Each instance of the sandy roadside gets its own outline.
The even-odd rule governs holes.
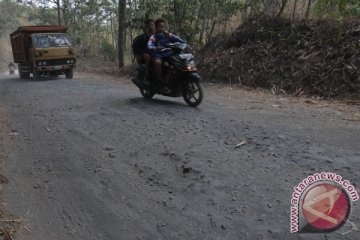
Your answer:
[[[306,111],[311,113],[308,117],[315,117],[320,115],[329,122],[335,122],[339,125],[339,120],[344,125],[349,125],[358,124],[360,128],[360,100],[339,100],[335,99],[325,100],[315,96],[311,97],[305,96],[295,96],[284,93],[277,94],[273,94],[272,91],[263,89],[254,89],[237,85],[219,84],[205,82],[203,83],[205,90],[205,98],[208,96],[214,99],[219,100],[219,104],[238,110],[245,111],[257,111],[261,110],[274,111]],[[120,77],[106,74],[92,73],[91,74],[77,70],[75,78],[80,80],[89,79],[113,82],[118,82],[131,89],[138,89],[132,82],[129,76]]]
[[[4,189],[9,182],[8,178],[1,173],[6,164],[8,157],[9,146],[11,146],[11,138],[17,134],[11,131],[9,122],[7,120],[5,111],[0,101],[0,204],[1,202],[0,209],[0,238],[6,240],[10,240],[14,239],[11,236],[15,234],[16,230],[20,225],[21,221],[15,216],[10,213],[6,210],[7,203],[2,198]]]

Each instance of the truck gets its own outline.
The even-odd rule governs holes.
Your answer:
[[[19,75],[21,79],[29,78],[31,73],[34,79],[39,79],[40,77],[45,75],[56,76],[65,74],[67,79],[72,79],[73,77],[74,69],[76,65],[76,56],[74,47],[71,44],[67,35],[67,28],[64,26],[20,26],[17,30],[10,34],[14,62],[18,64]]]

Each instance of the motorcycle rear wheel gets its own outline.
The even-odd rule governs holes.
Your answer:
[[[185,101],[189,106],[195,107],[199,105],[202,102],[203,98],[203,89],[198,79],[194,79],[196,80],[190,80],[185,83],[182,90],[182,94]]]
[[[145,99],[152,99],[155,94],[152,92],[148,90],[142,88],[141,90],[140,88],[140,92]]]

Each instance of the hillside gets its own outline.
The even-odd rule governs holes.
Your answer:
[[[7,65],[12,59],[12,53],[10,43],[10,41],[8,37],[4,37],[0,38],[0,70],[2,70],[2,71],[6,69]]]
[[[18,3],[10,1],[0,1],[0,25],[1,23],[0,32],[0,70],[3,71],[7,68],[8,63],[13,60],[12,54],[11,45],[9,37],[9,34],[14,31],[19,27],[17,26],[26,25],[30,25],[29,17],[34,9],[29,6],[22,5]]]
[[[290,20],[277,18],[271,19],[259,18],[250,19],[231,33],[215,36],[204,46],[197,57],[202,75],[206,80],[225,83],[270,89],[275,93],[288,93],[296,95],[315,95],[327,98],[345,98],[349,97],[360,98],[360,52],[359,48],[360,24],[360,19],[356,18],[340,21],[316,21],[308,22],[302,21],[294,22]],[[0,23],[4,23],[0,29],[0,70],[4,72],[12,56],[9,34],[21,25],[29,25],[37,23],[51,24],[45,20],[55,12],[51,9],[44,15],[38,14],[36,19],[31,13],[37,12],[45,13],[37,7],[20,4],[14,1],[0,1]],[[78,39],[82,41],[81,46],[87,53],[84,57],[97,61],[110,60],[111,72],[117,72],[116,54],[115,41],[116,32],[112,32],[114,27],[111,22],[109,26],[101,28],[97,31],[93,29],[92,33],[100,33],[96,36],[91,34],[81,35],[81,31],[88,31],[82,25],[69,27],[72,40]],[[79,65],[80,69],[90,71],[97,70],[87,66],[93,62],[84,60],[84,66]],[[233,16],[227,26],[227,31],[232,31],[235,19],[239,23],[240,19]],[[129,29],[128,43],[134,33],[133,29]],[[219,31],[220,25],[214,27],[214,34]],[[81,22],[85,19],[77,19],[85,26],[92,26]],[[130,49],[130,42],[126,48]],[[78,31],[75,35],[74,28]],[[87,7],[83,6],[85,11]]]
[[[199,66],[205,78],[213,81],[253,87],[260,87],[271,89],[275,92],[283,92],[299,95],[315,95],[327,98],[332,97],[360,97],[360,44],[359,40],[360,34],[360,19],[352,19],[340,22],[330,21],[307,22],[303,21],[294,23],[289,20],[279,19],[261,19],[259,20],[250,20],[241,26],[231,35],[223,36],[217,36],[204,47],[200,54]]]

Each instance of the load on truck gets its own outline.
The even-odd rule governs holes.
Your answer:
[[[76,61],[75,51],[70,42],[66,33],[67,31],[66,27],[62,26],[21,26],[14,32],[10,34],[11,43],[12,47],[14,62],[18,64],[18,68],[19,74],[21,79],[29,78],[31,73],[34,79],[38,79],[43,75],[47,75],[56,76],[65,74],[67,79],[72,79]]]

